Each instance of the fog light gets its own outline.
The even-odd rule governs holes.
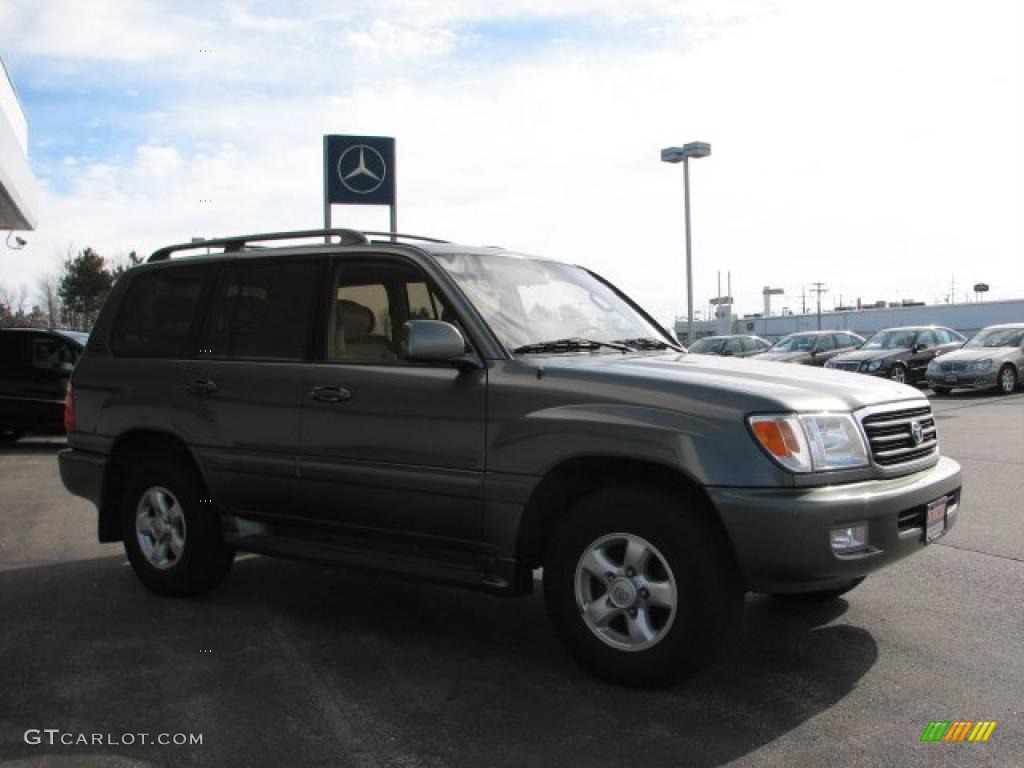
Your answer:
[[[830,535],[830,542],[833,553],[838,554],[850,554],[867,548],[868,523],[860,523],[858,524],[831,528]]]

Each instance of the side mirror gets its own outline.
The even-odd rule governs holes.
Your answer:
[[[402,342],[406,358],[410,360],[425,362],[458,362],[464,359],[466,354],[466,343],[460,331],[454,326],[446,322],[430,320],[413,320],[403,323]]]

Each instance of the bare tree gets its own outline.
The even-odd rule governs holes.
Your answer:
[[[46,316],[47,327],[55,328],[61,325],[61,303],[58,291],[59,284],[58,279],[54,274],[44,274],[37,279],[38,302]]]
[[[24,284],[14,288],[4,284],[0,284],[0,325],[11,326],[25,325],[26,317],[24,310],[27,300],[28,289]]]

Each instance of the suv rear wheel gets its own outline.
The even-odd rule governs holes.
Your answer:
[[[235,553],[224,544],[219,518],[194,469],[181,463],[143,459],[132,466],[122,499],[121,516],[123,539],[128,558],[139,579],[153,592],[170,596],[189,596],[203,593],[219,585],[230,568]]]
[[[708,665],[738,634],[744,595],[731,558],[701,508],[665,490],[640,486],[615,486],[595,492],[580,501],[560,522],[549,541],[544,566],[545,598],[550,619],[564,644],[591,671],[610,682],[639,687],[663,687],[681,681]]]

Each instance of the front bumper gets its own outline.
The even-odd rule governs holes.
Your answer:
[[[947,374],[943,373],[926,375],[929,387],[949,388],[986,389],[998,387],[998,376],[999,368],[995,366],[987,372],[976,372],[964,371]]]
[[[962,478],[959,464],[943,456],[934,467],[903,477],[805,489],[711,487],[707,489],[731,539],[746,585],[752,591],[772,593],[801,592],[834,588],[925,548],[924,506],[945,496],[951,497],[947,527],[952,528],[958,516]],[[868,523],[868,550],[856,554],[838,555],[831,550],[829,534],[833,526]]]

